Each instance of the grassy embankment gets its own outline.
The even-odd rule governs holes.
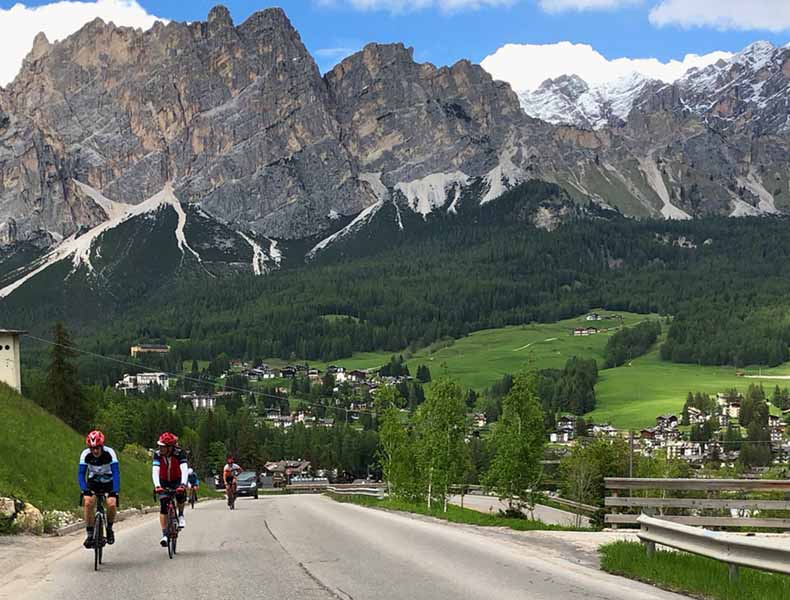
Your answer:
[[[429,510],[425,504],[419,504],[388,498],[381,500],[371,496],[341,495],[327,493],[329,497],[338,502],[345,503],[350,503],[371,508],[410,513],[432,517],[450,522],[487,527],[506,527],[521,531],[545,530],[560,531],[574,531],[574,528],[546,524],[540,521],[524,519],[502,517],[496,514],[484,513],[450,504],[446,513],[440,507]]]
[[[790,597],[790,577],[762,572],[750,569],[741,569],[739,581],[729,583],[727,564],[702,557],[679,552],[657,551],[652,558],[648,558],[644,547],[636,542],[617,542],[601,547],[601,568],[608,572],[655,585],[662,588],[696,597],[717,600],[785,600]]]
[[[73,429],[29,400],[19,395],[5,385],[0,384],[0,421],[2,432],[0,436],[0,495],[10,495],[23,499],[44,510],[58,509],[72,511],[78,509],[79,493],[76,477],[79,457],[84,447],[84,436]],[[126,508],[153,504],[151,493],[150,463],[120,453],[122,485],[121,492],[121,507]]]

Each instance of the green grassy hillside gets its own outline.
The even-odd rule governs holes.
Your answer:
[[[600,371],[596,388],[597,408],[587,417],[596,422],[609,422],[618,428],[638,428],[655,425],[655,416],[666,413],[679,414],[689,391],[713,394],[734,388],[744,392],[750,384],[762,384],[770,395],[773,386],[790,387],[790,380],[777,379],[790,374],[790,365],[785,364],[773,369],[746,370],[748,377],[736,376],[736,369],[730,367],[689,365],[661,361],[656,348],[647,354],[632,361],[631,365]]]
[[[609,338],[622,322],[618,319],[589,322],[582,316],[549,324],[533,324],[478,331],[449,345],[433,350],[425,349],[418,352],[407,362],[413,373],[419,364],[427,364],[435,375],[444,371],[467,387],[480,390],[490,386],[504,375],[526,369],[562,368],[571,357],[596,358],[601,369],[604,361],[604,349]],[[650,318],[659,318],[655,315],[642,315],[618,311],[614,312],[599,310],[600,315],[615,314],[621,316],[624,326],[630,326]],[[579,327],[592,327],[609,330],[593,335],[581,337],[571,335],[571,331]]]
[[[481,391],[490,386],[506,374],[529,368],[542,369],[563,367],[570,357],[596,358],[602,368],[606,343],[621,322],[617,319],[588,322],[583,315],[575,318],[548,324],[534,324],[477,331],[463,338],[446,342],[441,342],[420,350],[407,359],[407,364],[413,374],[420,364],[428,365],[434,375],[445,371],[464,386]],[[334,363],[350,369],[375,368],[388,362],[392,353],[355,353],[351,358],[338,360]],[[622,322],[625,326],[630,326],[650,318],[658,318],[657,315],[643,315],[619,311],[606,311],[598,309],[600,315],[616,314],[623,317]],[[587,326],[610,330],[595,335],[580,337],[569,335],[574,328]],[[310,365],[325,369],[326,363],[311,361]],[[267,363],[277,366],[284,365],[284,361],[273,359]]]
[[[78,508],[79,494],[76,478],[79,455],[84,448],[84,437],[32,402],[16,393],[4,384],[0,384],[0,421],[2,428],[0,439],[0,495],[13,495],[30,502],[41,509],[72,510]],[[149,463],[129,457],[122,453],[118,456],[121,463],[121,503],[124,508],[152,504],[150,470]]]

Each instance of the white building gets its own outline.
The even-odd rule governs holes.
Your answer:
[[[122,380],[115,384],[115,388],[125,393],[129,391],[134,391],[144,393],[152,386],[157,385],[166,390],[169,386],[170,379],[168,373],[158,372],[148,372],[135,375],[125,374]]]
[[[5,383],[21,394],[20,340],[20,335],[27,333],[23,331],[0,329],[0,382]]]
[[[211,410],[215,409],[217,400],[216,396],[208,395],[199,395],[195,393],[181,395],[181,399],[190,401],[194,410],[202,409]]]

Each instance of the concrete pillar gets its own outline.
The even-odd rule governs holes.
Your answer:
[[[23,331],[0,329],[0,382],[5,383],[21,394],[20,338],[20,336],[26,332]]]

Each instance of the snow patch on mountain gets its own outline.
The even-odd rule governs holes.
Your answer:
[[[554,124],[568,124],[584,128],[600,129],[614,122],[626,120],[636,100],[652,80],[638,73],[634,72],[611,81],[602,83],[591,87],[578,76],[573,75],[547,80],[535,91],[522,91],[519,95],[521,106],[528,115]]]
[[[738,86],[738,98],[747,103],[765,107],[768,99],[764,97],[764,80],[755,81],[756,74],[773,64],[774,54],[780,50],[768,41],[758,41],[748,46],[730,58],[721,60],[702,69],[692,69],[677,81],[677,85],[692,102],[691,109],[701,114],[711,109],[722,95]],[[751,93],[746,92],[742,83],[749,82]]]
[[[757,178],[754,172],[750,171],[746,177],[739,176],[737,179],[738,184],[747,189],[759,198],[758,208],[762,213],[769,214],[777,214],[780,212],[776,207],[773,195],[767,190]]]
[[[500,163],[485,176],[488,189],[480,203],[483,204],[496,199],[520,182],[523,177],[523,172],[513,162],[510,156],[506,154],[500,157]],[[460,189],[456,196],[460,195]]]
[[[267,272],[266,263],[268,259],[262,247],[253,239],[239,230],[239,235],[250,245],[253,251],[253,258],[252,263],[253,273],[258,276]]]
[[[759,216],[762,214],[760,210],[742,200],[736,196],[733,195],[732,199],[733,201],[733,209],[729,216],[732,217],[738,217]]]
[[[161,208],[169,206],[175,210],[178,220],[174,234],[183,257],[188,250],[198,261],[202,262],[200,255],[188,244],[184,232],[186,221],[186,214],[175,195],[171,184],[167,183],[161,191],[142,203],[135,205],[115,203],[105,198],[97,191],[84,184],[79,186],[107,212],[114,214],[115,216],[85,232],[78,232],[65,239],[55,248],[33,264],[35,268],[0,290],[0,298],[6,297],[26,282],[53,265],[69,257],[72,259],[72,274],[82,265],[91,273],[95,272],[91,259],[91,252],[95,241],[104,233],[135,217],[151,215]],[[100,204],[105,201],[113,204]]]
[[[99,206],[106,215],[106,219],[111,220],[121,217],[130,209],[130,205],[123,203],[114,201],[104,196],[101,192],[86,184],[75,179],[72,180],[79,189]]]
[[[691,219],[691,216],[678,207],[674,206],[671,202],[670,195],[662,175],[654,159],[650,158],[639,161],[640,167],[645,177],[648,184],[658,196],[663,204],[660,210],[662,215],[666,219],[673,219],[684,220]]]
[[[377,200],[381,201],[389,199],[389,191],[381,180],[382,172],[366,172],[358,174],[358,179],[368,184]]]
[[[398,183],[395,188],[405,196],[411,209],[424,216],[430,213],[435,209],[444,206],[447,200],[447,194],[451,187],[458,185],[462,186],[468,183],[469,177],[460,170],[448,173],[434,173],[414,181]]]
[[[343,228],[317,243],[306,255],[306,259],[310,260],[314,259],[319,252],[327,247],[334,242],[356,232],[369,222],[372,218],[384,205],[384,201],[380,200],[362,211],[354,220]]]

